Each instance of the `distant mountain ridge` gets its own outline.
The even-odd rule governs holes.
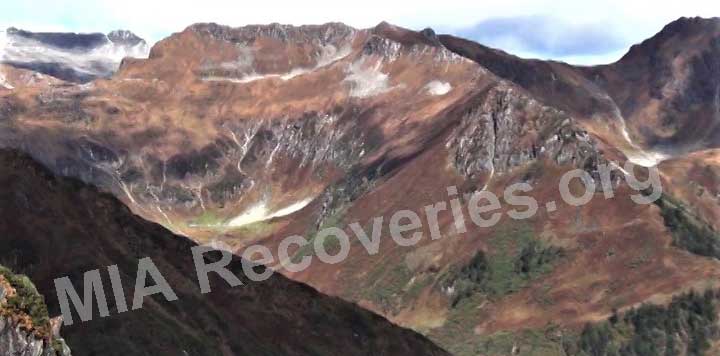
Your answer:
[[[108,34],[96,33],[68,33],[32,32],[11,27],[4,31],[0,31],[0,62],[17,68],[26,69],[52,76],[65,81],[83,83],[99,78],[106,78],[112,75],[118,68],[123,58],[128,57],[142,58],[147,56],[149,47],[146,41],[129,31],[121,30],[113,31]]]

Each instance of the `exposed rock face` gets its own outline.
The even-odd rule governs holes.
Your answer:
[[[139,37],[135,34],[129,31],[125,30],[115,30],[107,34],[107,39],[114,44],[123,46],[131,48],[137,46],[146,46],[147,44],[143,39]]]
[[[539,159],[548,159],[560,165],[568,165],[591,169],[597,167],[599,156],[597,149],[588,134],[580,129],[569,116],[558,110],[547,107],[509,88],[500,86],[492,89],[482,103],[463,116],[462,121],[447,143],[453,156],[456,169],[462,174],[472,179],[478,174],[501,174]]]
[[[302,71],[330,64],[349,54],[353,38],[357,31],[343,24],[332,23],[318,26],[304,26],[298,27],[278,24],[249,26],[238,28],[232,28],[215,24],[199,24],[191,26],[188,30],[204,37],[233,44],[242,50],[244,55],[237,60],[218,63],[209,61],[200,68],[201,74],[209,79],[233,79],[241,81],[251,81],[265,75],[275,75],[287,78],[299,75]],[[272,46],[268,42],[277,41],[281,46]],[[151,56],[160,56],[157,49]]]
[[[0,266],[0,353],[4,355],[31,356],[71,356],[71,351],[58,333],[62,318],[46,321],[47,325],[34,324],[40,321],[38,313],[48,313],[42,300],[32,301],[28,299],[37,297],[37,292],[34,287],[21,277],[13,274],[4,267]],[[33,303],[42,303],[42,306],[31,310],[23,305]],[[22,281],[20,286],[12,284],[18,281]],[[40,316],[47,318],[47,314]],[[32,317],[29,313],[35,313]],[[23,298],[27,300],[19,300]]]
[[[62,345],[59,350],[48,344],[43,339],[38,339],[34,336],[22,330],[19,325],[14,325],[11,318],[0,317],[0,352],[5,355],[30,356],[71,356],[70,349],[63,343],[57,345]]]
[[[339,44],[349,36],[356,32],[356,30],[342,23],[330,23],[319,25],[294,26],[275,23],[268,25],[256,25],[246,26],[239,28],[233,28],[212,23],[206,24],[196,24],[191,26],[190,30],[211,35],[215,38],[222,40],[240,44],[250,44],[260,39],[267,38],[276,39],[285,42],[291,42],[298,43],[318,41],[323,44]]]
[[[145,41],[128,31],[121,30],[112,32],[106,35],[100,33],[86,34],[64,33],[38,33],[12,28],[0,32],[0,62],[18,68],[26,69],[52,76],[59,79],[71,82],[84,83],[95,79],[108,77],[116,71],[124,57],[146,57],[150,48]]]

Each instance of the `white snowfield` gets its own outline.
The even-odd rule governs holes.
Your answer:
[[[624,153],[630,162],[645,167],[654,167],[666,160],[672,158],[671,156],[660,152],[645,150],[634,143],[629,134],[624,119],[622,122],[622,135],[632,148],[632,150],[625,150]]]
[[[672,156],[658,152],[646,151],[639,151],[637,152],[624,152],[627,157],[632,163],[645,167],[654,167],[666,160],[672,158]]]
[[[0,67],[0,87],[11,90],[15,88],[8,82],[7,81],[4,75],[4,73],[2,73],[2,69]]]
[[[364,57],[359,60],[351,64],[348,68],[348,76],[343,80],[351,83],[350,96],[352,97],[365,98],[375,96],[386,92],[392,89],[389,84],[389,76],[381,71],[382,61],[378,61],[373,65],[368,65],[366,57]]]
[[[425,86],[427,91],[430,95],[437,96],[442,96],[448,93],[452,90],[452,86],[450,83],[438,81],[439,80],[434,80],[430,82]]]
[[[6,30],[0,30],[0,62],[33,63],[56,63],[72,69],[79,73],[97,77],[108,76],[115,72],[123,59],[127,57],[140,58],[148,58],[150,49],[145,41],[132,46],[119,45],[109,41],[105,44],[87,51],[76,51],[54,47],[35,40],[8,34]]]
[[[232,227],[238,227],[275,218],[289,215],[300,210],[309,204],[314,198],[308,198],[294,203],[273,212],[272,213],[268,207],[266,202],[262,201],[246,210],[246,211],[229,221],[227,226]]]
[[[620,148],[631,163],[645,167],[654,167],[666,160],[672,158],[672,155],[657,151],[645,150],[633,141],[629,133],[626,120],[622,114],[619,108],[613,99],[605,93],[597,91],[597,94],[599,98],[612,104],[614,111],[614,116],[617,121],[621,135],[628,144],[629,148]]]
[[[5,52],[5,48],[7,43],[7,39],[6,32],[4,31],[0,31],[0,62],[1,62]],[[8,83],[4,74],[2,71],[2,68],[0,68],[0,87],[2,87],[6,89],[13,89],[13,86]]]

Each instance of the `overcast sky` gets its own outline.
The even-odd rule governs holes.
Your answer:
[[[235,0],[163,0],[159,1],[143,0],[81,0],[72,2],[56,0],[1,0],[0,5],[0,27],[13,26],[36,31],[107,32],[114,29],[128,29],[153,42],[197,22],[214,22],[235,26],[274,22],[294,24],[311,24],[338,21],[360,28],[370,27],[384,20],[394,24],[415,29],[431,27],[440,32],[456,34],[521,56],[561,60],[578,64],[608,63],[618,59],[631,45],[655,34],[667,23],[683,16],[720,16],[720,1],[694,0],[673,1],[663,5],[657,1],[635,0],[584,1],[572,0],[544,1],[539,0],[497,1],[467,0],[401,1],[379,0],[346,1],[316,0],[251,1]]]

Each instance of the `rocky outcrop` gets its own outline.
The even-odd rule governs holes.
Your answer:
[[[189,29],[196,32],[209,35],[214,38],[234,43],[247,45],[251,44],[260,38],[270,38],[286,42],[302,43],[307,42],[314,42],[318,41],[322,44],[338,44],[357,31],[353,28],[341,23],[330,23],[319,25],[294,26],[275,23],[267,25],[251,25],[238,28],[234,28],[213,23],[194,24]]]
[[[26,277],[13,274],[5,268],[0,265],[0,354],[16,356],[71,356],[71,351],[59,334],[61,318],[47,320],[47,308],[35,288]]]
[[[583,67],[558,62],[525,59],[467,40],[448,35],[439,36],[440,41],[450,50],[475,61],[496,75],[523,88],[544,104],[562,110],[578,120],[580,125],[599,129],[594,131],[598,134],[610,128],[611,133],[602,138],[612,142],[630,157],[636,155],[638,150],[655,151],[668,156],[720,146],[720,89],[717,84],[720,73],[720,18],[679,18],[667,25],[656,35],[634,46],[618,62],[606,65]]]
[[[15,325],[11,318],[6,318],[0,317],[0,353],[4,355],[23,356],[70,356],[71,354],[69,347],[59,340],[54,340],[54,344],[48,344],[45,340],[39,339],[23,330],[19,325]]]
[[[545,106],[538,102],[507,86],[501,85],[491,90],[480,104],[471,108],[462,118],[460,124],[447,141],[453,164],[459,173],[471,179],[479,175],[501,174],[534,161],[545,159],[560,165],[568,165],[590,170],[595,170],[602,159],[591,137],[576,125],[573,119],[561,111]]]

